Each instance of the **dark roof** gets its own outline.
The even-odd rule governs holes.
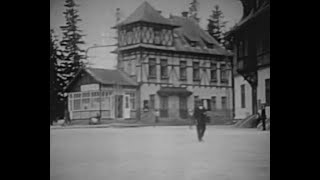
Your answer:
[[[158,46],[150,44],[138,44],[125,47],[121,47],[111,52],[115,54],[118,50],[120,51],[134,48],[139,47],[151,48],[156,49],[173,51],[184,52],[207,54],[227,56],[232,56],[232,53],[220,46],[218,42],[199,26],[193,19],[189,18],[175,16],[171,16],[170,19],[171,22],[178,25],[179,27],[174,29],[174,46],[170,47],[171,46]],[[196,42],[197,46],[195,47],[191,46],[190,41]],[[207,48],[207,44],[213,45],[213,48]]]
[[[225,55],[229,56],[233,54],[232,53],[227,51],[227,50],[220,46],[218,42],[198,25],[192,18],[181,17],[177,16],[171,16],[170,18],[171,22],[180,26],[180,27],[176,28],[174,31],[177,36],[174,38],[174,42],[175,48],[179,51],[197,52],[202,53],[220,55]],[[192,47],[190,43],[192,42],[192,41],[196,43],[198,47]],[[209,44],[213,45],[213,48],[207,48],[207,44]]]
[[[136,86],[138,85],[137,82],[130,78],[128,74],[119,70],[102,69],[96,68],[86,68],[85,71],[90,75],[97,81],[103,84],[114,84],[125,85]]]
[[[145,47],[159,49],[175,51],[186,52],[207,54],[227,56],[232,56],[232,53],[221,46],[219,44],[216,40],[200,27],[194,19],[190,18],[175,16],[170,16],[170,18],[165,18],[160,15],[149,3],[145,2],[137,8],[129,17],[118,25],[118,26],[140,21],[154,23],[171,25],[175,27],[174,32],[174,47],[166,47],[150,45],[143,44],[128,46],[130,47],[121,47],[113,51],[113,53],[130,48],[139,47]],[[190,45],[195,42],[196,46]],[[212,46],[209,49],[208,46]]]
[[[260,6],[258,10],[251,9],[247,16],[242,17],[241,21],[236,24],[230,31],[226,33],[227,35],[228,36],[229,36],[246,25],[248,24],[262,14],[266,13],[266,12],[270,11],[270,4],[267,2],[266,2]]]
[[[147,2],[143,2],[129,17],[117,25],[118,26],[129,24],[136,22],[144,22],[155,23],[159,24],[168,25],[172,26],[171,22],[167,19],[160,15],[160,13],[156,10]]]

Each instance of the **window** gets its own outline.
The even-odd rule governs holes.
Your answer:
[[[68,109],[69,111],[73,111],[73,103],[72,94],[69,94],[68,97],[69,98],[68,105]]]
[[[149,61],[149,78],[156,78],[156,59],[154,58],[150,58]]]
[[[211,103],[210,99],[202,99],[202,103],[204,108],[209,111],[211,111]]]
[[[148,100],[144,100],[143,103],[143,108],[145,109],[149,109],[149,104],[148,106],[149,101]]]
[[[166,96],[160,96],[160,117],[168,117],[168,97]]]
[[[198,106],[199,100],[199,96],[194,96],[194,107]]]
[[[91,98],[92,96],[91,101],[91,105],[90,109],[94,109],[95,110],[99,109],[100,105],[100,92],[91,92]]]
[[[180,79],[182,80],[186,80],[187,78],[187,74],[186,72],[187,68],[186,70],[187,66],[186,68],[187,64],[186,61],[180,61]]]
[[[227,109],[227,97],[222,97],[221,100],[222,109]]]
[[[129,94],[130,98],[130,109],[133,110],[135,109],[135,93],[133,92],[131,92],[126,94]]]
[[[132,65],[130,61],[129,61],[127,65],[127,73],[130,75],[132,75]]]
[[[85,110],[89,109],[90,103],[90,98],[82,98],[82,102],[81,105],[82,103],[82,108],[81,109]]]
[[[211,105],[212,109],[216,109],[216,98],[217,97],[213,96],[211,98]]]
[[[266,98],[266,102],[267,106],[270,106],[270,79],[266,79],[265,82],[265,93],[266,97],[264,98]]]
[[[227,83],[228,81],[228,71],[226,67],[226,64],[221,64],[220,67],[220,74],[221,82],[223,83]]]
[[[245,85],[243,85],[245,84],[241,85],[240,90],[241,88],[241,108],[245,108],[246,104],[245,103]]]
[[[81,110],[81,99],[74,99],[74,106],[73,104],[74,110]]]
[[[125,96],[125,108],[128,109],[129,107],[129,97],[127,96]]]
[[[196,47],[196,42],[194,41],[189,41],[191,47]]]
[[[74,93],[73,98],[73,110],[81,110],[81,93]]]
[[[238,57],[238,58],[242,58],[244,56],[243,52],[244,48],[244,41],[242,40],[241,39],[238,43],[237,53]]]
[[[94,91],[90,92],[74,93],[73,94],[73,95],[68,97],[72,97],[74,98],[69,98],[69,109],[72,111],[78,111],[95,110],[99,110],[101,106],[102,111],[103,110],[110,110],[111,106],[111,98],[112,92],[108,91]]]
[[[238,57],[238,58],[242,58],[248,56],[248,40],[240,40],[238,43],[237,53]]]
[[[200,80],[200,73],[199,62],[193,62],[193,80],[198,81]]]
[[[107,92],[101,92],[103,93],[102,96],[102,109],[105,110],[110,110],[111,108],[111,93],[113,92],[109,92],[105,91]]]
[[[215,63],[211,63],[211,69],[210,70],[211,78],[210,78],[212,82],[217,82],[217,64]]]
[[[155,95],[153,94],[154,95],[150,95],[150,109],[155,109]]]
[[[160,65],[161,64],[160,70],[161,74],[161,79],[167,79],[168,77],[168,63],[166,59],[161,59]]]

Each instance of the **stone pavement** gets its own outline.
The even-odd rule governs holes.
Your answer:
[[[50,180],[102,180],[106,179],[119,180],[160,180],[165,179],[180,180],[182,179],[189,180],[270,180],[270,131],[260,131],[256,129],[249,129],[235,128],[231,126],[208,126],[204,138],[204,142],[197,142],[195,126],[191,129],[187,126],[179,126],[169,127],[162,126],[158,127],[120,128],[96,128],[66,129],[62,131],[50,130]]]

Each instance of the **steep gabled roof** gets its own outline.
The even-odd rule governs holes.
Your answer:
[[[96,68],[82,68],[77,72],[75,76],[67,86],[66,85],[65,91],[69,91],[69,90],[79,78],[81,78],[83,73],[86,73],[91,77],[98,83],[100,83],[106,85],[117,85],[138,86],[138,83],[134,80],[129,77],[129,75],[119,70],[104,69]]]
[[[171,20],[173,24],[178,24],[176,25],[182,26],[174,30],[177,31],[181,33],[189,39],[193,41],[202,41],[204,40],[211,44],[214,44],[219,46],[219,43],[212,37],[206,32],[195,22],[190,18],[181,17],[177,16],[171,16]]]
[[[218,44],[219,43],[211,36],[205,31],[191,18],[182,17],[176,16],[171,16],[170,21],[171,19],[171,22],[180,26],[181,27],[179,27],[173,30],[177,36],[174,40],[174,44],[176,49],[180,51],[196,52],[212,54],[221,55],[225,55],[229,56],[232,54]],[[190,41],[192,41],[196,43],[198,47],[193,47],[190,45]],[[209,44],[213,45],[213,48],[207,48],[207,44]]]
[[[140,5],[129,17],[117,25],[118,26],[120,26],[133,23],[136,22],[146,22],[160,24],[166,25],[170,25],[172,26],[171,22],[167,19],[160,15],[160,13],[152,7],[149,3],[145,1],[145,2]]]
[[[240,29],[254,21],[256,18],[263,14],[270,12],[270,6],[269,2],[265,1],[257,10],[253,9],[250,10],[248,14],[248,15],[242,17],[242,18],[230,31],[225,34],[228,36],[229,36],[236,32]]]

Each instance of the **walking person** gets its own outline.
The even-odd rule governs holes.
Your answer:
[[[263,129],[261,130],[265,131],[266,129],[266,116],[265,105],[263,105],[261,110],[261,114],[260,118],[262,122],[262,127]]]
[[[154,111],[155,121],[155,126],[159,121],[159,119],[160,113],[158,109],[155,109]]]
[[[199,142],[202,142],[203,141],[203,137],[206,129],[206,116],[204,106],[203,108],[202,104],[198,104],[200,105],[196,107],[194,112],[194,116],[196,123],[197,129],[197,133]]]

